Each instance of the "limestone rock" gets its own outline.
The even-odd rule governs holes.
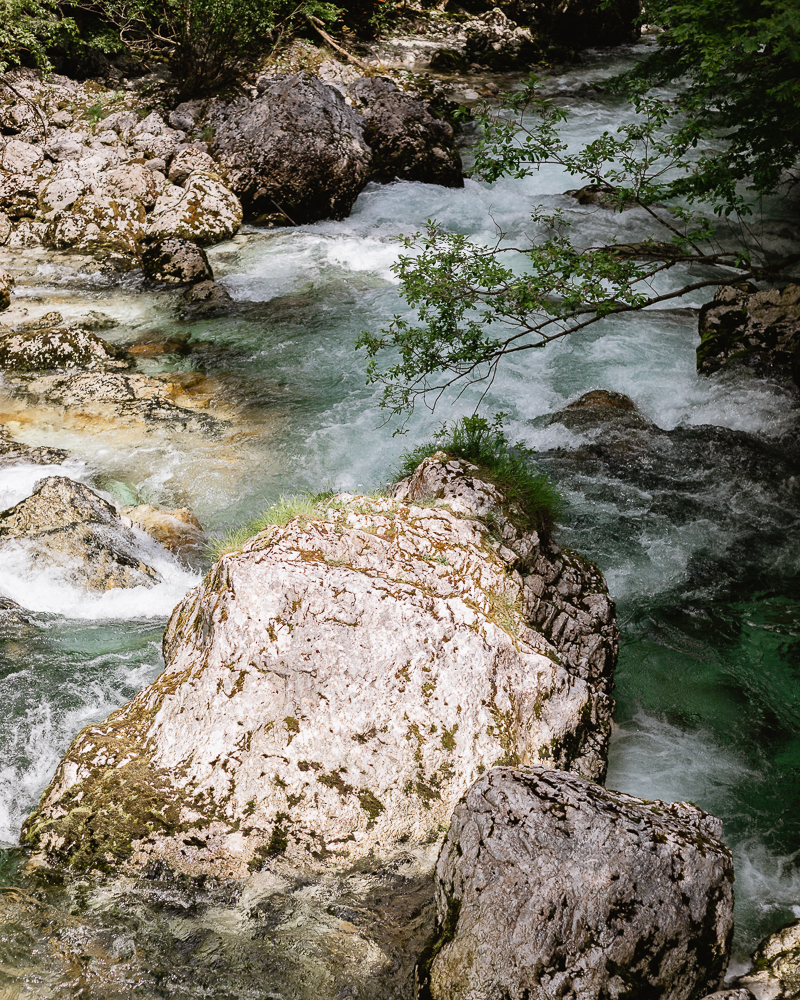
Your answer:
[[[540,54],[529,29],[520,27],[513,22],[497,7],[480,16],[470,20],[465,24],[466,36],[465,57],[468,62],[481,64],[493,69],[506,71],[514,66],[527,66]]]
[[[205,173],[216,173],[218,169],[213,159],[204,150],[189,146],[178,151],[170,163],[168,178],[174,184],[182,185],[191,174],[197,171]]]
[[[299,225],[325,218],[345,218],[371,175],[372,154],[363,137],[364,119],[346,104],[340,91],[303,72],[275,78],[254,101],[240,100],[217,110],[208,118],[215,131],[211,150],[233,191],[240,197],[248,218],[270,218]]]
[[[0,245],[4,245],[7,241],[10,235],[11,235],[12,227],[11,221],[6,213],[0,210]],[[0,297],[1,299],[2,293],[1,292]]]
[[[721,843],[722,822],[685,803],[648,802],[606,789],[568,773],[538,767],[521,771],[499,766],[478,779],[457,805],[436,868],[437,930],[426,960],[419,967],[420,982],[427,982],[432,1000],[489,1000],[495,998],[542,1000],[557,996],[584,1000],[645,995],[656,1000],[688,1000],[720,986],[727,965],[733,926],[733,866],[729,850]]]
[[[142,254],[142,265],[145,275],[152,281],[174,284],[193,284],[199,282],[213,281],[213,272],[203,249],[189,240],[168,237],[146,247]]]
[[[113,507],[91,489],[68,478],[52,476],[39,481],[32,495],[13,507],[0,512],[0,546],[24,544],[32,566],[58,566],[69,581],[95,592],[122,587],[152,586],[160,580],[158,573],[143,561],[137,538],[120,520]]]
[[[198,172],[190,175],[182,188],[175,185],[168,186],[160,196],[147,220],[147,234],[150,239],[175,237],[204,245],[212,244],[231,237],[238,231],[242,221],[242,207],[238,199],[215,175]]]
[[[14,284],[14,279],[0,268],[0,312],[6,309],[10,306],[11,300],[11,290]]]
[[[754,969],[737,981],[737,986],[749,989],[758,1000],[795,1000],[800,994],[800,920],[796,920],[764,940],[753,955]]]
[[[366,77],[359,80],[348,89],[355,101],[364,106],[363,113],[367,123],[365,139],[373,151],[373,179],[387,181],[397,178],[405,180],[439,184],[450,187],[463,187],[463,174],[460,154],[455,146],[453,129],[450,124],[436,117],[425,103],[402,92],[393,81],[384,77]]]
[[[157,857],[178,871],[236,876],[280,853],[300,863],[344,864],[434,840],[462,792],[481,772],[500,760],[524,764],[554,759],[596,779],[606,766],[602,754],[610,715],[611,662],[599,680],[589,680],[592,666],[543,638],[526,619],[518,553],[493,540],[491,529],[466,505],[467,496],[483,497],[472,466],[451,462],[450,477],[465,480],[460,504],[420,505],[401,499],[341,495],[253,538],[242,551],[223,556],[175,611],[164,636],[165,670],[157,681],[101,724],[89,726],[75,739],[24,832],[24,841],[79,868],[119,864],[136,871]],[[613,633],[613,612],[600,584],[587,571],[584,590],[567,596],[570,601],[605,600]],[[540,548],[538,537],[521,533],[515,542],[533,558]],[[491,493],[493,507],[503,503],[496,490]],[[561,572],[548,562],[552,579]]]
[[[165,549],[192,561],[203,555],[203,551],[207,538],[200,523],[187,507],[169,510],[163,510],[147,504],[130,507],[123,507],[120,513],[161,544]]]
[[[18,139],[13,138],[8,140],[0,152],[0,169],[10,173],[27,174],[34,172],[41,166],[44,156],[41,147]]]
[[[106,197],[100,194],[87,194],[80,197],[69,211],[57,213],[47,230],[46,241],[56,249],[72,248],[78,251],[114,250],[131,256],[135,255],[137,246],[144,234],[145,210],[140,202],[121,196],[116,198]]]
[[[164,186],[163,180],[159,182],[157,175],[145,165],[138,163],[131,163],[118,166],[110,169],[98,178],[99,183],[104,192],[111,197],[122,197],[140,202],[146,209],[153,208]]]
[[[697,349],[697,369],[702,374],[712,374],[736,359],[760,370],[774,368],[787,371],[800,386],[800,285],[790,284],[781,289],[773,288],[758,292],[754,285],[747,284],[720,288],[712,301],[701,308],[699,319],[700,345]]]
[[[144,135],[161,136],[167,131],[167,126],[163,119],[155,110],[130,128],[130,132],[133,137]]]
[[[90,368],[101,367],[126,366],[123,352],[104,341],[94,333],[79,326],[56,326],[42,330],[25,330],[0,336],[0,368],[12,369],[18,371],[39,371],[51,369]]]
[[[701,1000],[757,1000],[748,988],[732,988],[730,989],[724,989],[708,995]]]
[[[119,111],[110,113],[103,121],[103,127],[107,130],[113,130],[116,132],[126,134],[130,132],[140,121],[139,117],[135,112],[129,111]]]

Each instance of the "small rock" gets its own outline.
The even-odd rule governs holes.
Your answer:
[[[233,301],[232,297],[225,287],[216,281],[201,281],[186,290],[183,297],[190,306],[192,315],[198,315],[202,316],[213,315],[221,311],[227,311]]]
[[[153,111],[143,119],[129,129],[132,137],[148,134],[155,136],[159,136],[165,133],[167,126],[163,119],[157,112]]]
[[[78,326],[65,326],[36,331],[20,331],[0,337],[0,367],[17,371],[41,371],[51,369],[92,368],[127,365],[123,353],[91,332]]]
[[[169,165],[168,179],[175,184],[182,185],[191,174],[196,171],[215,174],[217,170],[217,166],[214,161],[207,153],[193,147],[185,147],[177,152]]]
[[[181,104],[170,113],[169,118],[169,123],[173,128],[183,130],[188,132],[192,130],[201,110],[201,102],[197,101],[189,101]]]
[[[113,130],[118,133],[128,133],[138,124],[140,120],[138,115],[134,112],[130,111],[118,111],[112,113],[103,120],[102,124],[104,129],[109,130]]]
[[[199,282],[213,282],[213,273],[204,249],[189,240],[172,237],[167,237],[145,247],[142,254],[142,265],[145,275],[152,281],[173,284],[191,284]]]
[[[146,161],[145,166],[154,173],[164,175],[165,177],[167,169],[167,164],[165,159],[158,157],[154,157]]]
[[[6,309],[10,306],[11,300],[11,290],[14,284],[14,279],[5,272],[0,269],[0,312]]]
[[[586,393],[577,400],[567,405],[564,409],[573,410],[587,409],[597,407],[628,411],[635,411],[636,407],[632,400],[624,394],[604,389],[598,389]]]
[[[169,510],[162,510],[150,505],[145,504],[131,507],[123,507],[120,512],[168,550],[192,561],[203,555],[203,549],[207,542],[207,538],[199,522],[188,507]]]
[[[569,996],[581,1000],[621,996],[645,996],[658,1000],[684,1000],[719,987],[728,963],[733,923],[733,865],[729,850],[721,843],[722,822],[685,803],[648,802],[606,789],[570,773],[537,767],[522,770],[498,766],[476,780],[456,807],[436,868],[437,930],[418,973],[433,1000]]]
[[[90,488],[65,477],[48,477],[38,483],[32,495],[15,506],[0,513],[0,545],[25,543],[32,566],[58,566],[69,581],[95,591],[141,586],[151,587],[161,580],[158,572],[144,562],[134,533],[121,522],[114,508]]]
[[[0,211],[0,246],[6,243],[12,231],[12,223],[8,216],[4,211]]]
[[[73,117],[71,113],[65,109],[56,112],[50,116],[50,123],[58,127],[65,128],[69,126],[73,121]]]
[[[701,1000],[757,1000],[748,988],[732,988],[722,990],[706,996]]]
[[[0,153],[0,168],[10,173],[28,174],[34,171],[42,164],[44,157],[41,147],[13,138],[8,140]]]

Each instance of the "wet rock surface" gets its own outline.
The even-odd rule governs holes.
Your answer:
[[[796,920],[769,937],[760,944],[753,957],[754,965],[753,970],[738,980],[736,985],[750,990],[757,1000],[793,1000],[800,995],[800,920]]]
[[[530,532],[496,541],[468,498],[499,513],[503,497],[471,467],[433,457],[427,467],[448,467],[449,497],[436,507],[402,499],[340,496],[309,519],[303,516],[259,534],[240,551],[223,557],[173,614],[164,639],[166,671],[127,705],[77,736],[24,831],[25,842],[80,868],[122,864],[135,872],[159,859],[178,872],[240,876],[278,854],[305,864],[343,865],[377,852],[383,855],[436,839],[458,798],[480,771],[500,760],[524,764],[546,759],[595,778],[604,772],[611,710],[610,689],[616,653],[614,613],[599,572],[574,558],[555,566],[556,547],[539,552],[539,537]],[[573,607],[550,643],[529,621],[524,608],[537,571],[564,582],[562,603]],[[516,569],[522,557],[536,566],[525,580]],[[589,635],[594,619],[600,635]]]
[[[157,241],[144,249],[142,256],[142,266],[145,274],[151,281],[171,284],[194,284],[200,282],[213,281],[213,272],[204,250],[194,242],[173,237],[168,237]]]
[[[774,369],[785,371],[800,385],[800,285],[790,284],[781,289],[775,288],[759,291],[752,285],[721,288],[712,301],[701,308],[698,326],[701,342],[697,350],[697,366],[700,373],[709,375],[719,371],[731,362],[738,361],[762,371]]]
[[[0,424],[0,466],[17,464],[21,462],[26,462],[44,465],[59,464],[67,458],[68,453],[61,449],[43,446],[31,447],[14,440],[9,430],[4,426]]]
[[[366,120],[365,137],[374,154],[372,176],[375,180],[390,181],[396,178],[453,187],[464,187],[461,157],[455,145],[453,128],[449,123],[435,116],[427,104],[402,92],[393,81],[385,77],[364,77],[349,87],[349,93]]]
[[[160,509],[148,504],[141,504],[134,506],[123,506],[120,511],[121,515],[153,538],[167,550],[181,556],[193,565],[202,565],[208,539],[199,522],[188,507],[165,510]]]
[[[720,985],[727,965],[733,926],[733,868],[730,853],[721,842],[722,822],[685,803],[648,802],[605,789],[569,773],[539,768],[521,771],[500,766],[479,777],[457,806],[436,867],[437,933],[429,953],[434,956],[429,968],[424,961],[418,973],[424,994],[433,1000],[506,997],[513,1000],[559,996],[587,1000],[626,995],[688,1000]]]
[[[94,592],[122,587],[152,586],[160,580],[159,573],[143,561],[141,548],[134,534],[120,520],[113,506],[88,487],[65,477],[50,476],[40,481],[30,496],[13,507],[0,512],[0,547],[21,546],[32,567],[52,566],[71,582]]]
[[[26,371],[30,372],[57,369],[125,368],[130,364],[122,351],[103,340],[90,330],[76,325],[23,330],[0,335],[0,367],[20,372]]]
[[[301,224],[324,218],[345,218],[369,178],[373,156],[363,137],[363,118],[347,105],[341,93],[307,73],[299,73],[268,80],[262,94],[253,101],[241,98],[231,104],[215,107],[204,120],[215,130],[211,149],[231,189],[241,200],[247,217]]]

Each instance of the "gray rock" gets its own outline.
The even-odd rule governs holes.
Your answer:
[[[466,61],[505,71],[515,66],[526,66],[535,60],[540,54],[529,29],[520,27],[512,21],[497,7],[480,16],[465,23],[466,36],[465,53]]]
[[[97,194],[86,194],[78,198],[68,211],[57,212],[47,229],[46,242],[56,249],[70,248],[83,252],[115,251],[134,259],[137,255],[137,247],[144,235],[145,209],[140,201],[123,196],[114,197]]]
[[[0,151],[0,169],[10,173],[29,174],[34,172],[41,166],[44,156],[41,147],[21,140],[12,138],[8,139]]]
[[[608,790],[568,773],[536,767],[522,771],[500,766],[479,777],[456,807],[436,870],[437,931],[417,974],[433,1000],[515,1000],[565,997],[580,1000],[642,995],[658,1000],[688,1000],[720,986],[727,965],[733,926],[733,866],[729,850],[720,842],[722,823],[690,804],[649,802]]]
[[[51,369],[126,367],[128,363],[123,352],[109,344],[92,332],[77,325],[15,332],[0,337],[0,367],[17,371],[41,371]]]
[[[450,187],[464,187],[461,157],[455,145],[452,125],[434,115],[427,104],[404,93],[390,79],[383,77],[364,77],[349,87],[350,96],[362,107],[367,124],[365,139],[373,151],[373,179],[386,182],[398,178],[405,180],[439,184]]]
[[[242,202],[247,218],[267,218],[283,223],[301,224],[327,218],[345,218],[371,173],[372,154],[363,137],[364,119],[346,104],[341,92],[304,72],[289,76],[276,77],[256,100],[240,99],[209,114],[208,121],[215,130],[211,151],[233,190]]]
[[[750,990],[758,1000],[796,1000],[800,993],[800,920],[796,920],[770,936],[761,943],[753,956],[754,967],[752,971],[743,976],[737,981],[736,985]]]
[[[753,285],[745,284],[738,287],[726,287],[719,289],[713,300],[701,308],[698,324],[701,344],[697,349],[697,368],[700,373],[710,375],[734,361],[740,361],[760,370],[777,368],[786,372],[800,386],[800,284],[790,284],[781,289],[775,288],[759,291]]]
[[[146,247],[142,253],[142,265],[145,275],[152,281],[170,284],[194,284],[198,282],[213,281],[213,273],[204,250],[195,243],[188,240],[168,237]]]
[[[701,999],[704,1000],[757,1000],[749,989],[743,988],[722,989]]]
[[[232,297],[225,287],[216,281],[201,281],[186,290],[183,297],[188,305],[187,312],[194,316],[209,316],[229,311],[233,301]]]
[[[179,872],[238,877],[277,853],[304,865],[346,865],[373,855],[384,856],[435,840],[461,794],[480,773],[499,760],[527,764],[554,757],[595,778],[606,766],[598,756],[610,712],[609,676],[593,684],[529,625],[523,611],[522,577],[513,570],[518,555],[494,541],[490,527],[465,505],[468,494],[498,510],[504,499],[492,486],[478,484],[473,466],[449,463],[465,483],[460,502],[418,505],[400,498],[340,495],[268,529],[222,560],[172,614],[164,639],[165,672],[104,724],[90,726],[77,737],[24,832],[25,842],[79,868],[114,864],[136,872],[158,858]],[[517,544],[533,554],[540,540],[521,534]],[[586,597],[599,588],[587,578]],[[569,595],[579,606],[583,592]]]
[[[182,185],[193,172],[198,171],[209,173],[216,173],[218,168],[214,161],[205,151],[189,146],[179,150],[173,158],[169,166],[168,179],[175,184]]]
[[[0,547],[23,544],[33,567],[58,566],[69,581],[93,591],[102,591],[121,587],[152,586],[160,580],[159,573],[143,561],[139,544],[134,534],[122,523],[111,505],[87,486],[64,477],[48,477],[38,483],[32,495],[15,506],[0,513]]]

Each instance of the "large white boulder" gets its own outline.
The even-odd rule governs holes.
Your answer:
[[[481,773],[496,763],[531,764],[549,760],[597,779],[604,771],[616,637],[611,604],[599,630],[608,655],[601,677],[576,668],[525,619],[522,576],[512,568],[521,556],[493,538],[494,529],[465,507],[466,494],[482,495],[471,466],[453,462],[448,475],[470,483],[460,500],[416,503],[399,498],[339,497],[253,538],[242,550],[223,557],[175,611],[164,636],[165,670],[156,682],[101,724],[89,727],[77,736],[24,831],[25,842],[80,867],[121,864],[135,871],[156,858],[185,873],[239,876],[278,852],[307,863],[345,864],[372,854],[382,855],[438,837],[462,793]],[[576,600],[606,591],[589,570]],[[521,533],[517,540],[529,560],[541,546],[535,533]],[[560,571],[548,563],[551,579]]]
[[[238,231],[242,221],[242,208],[238,199],[215,175],[197,171],[186,178],[183,187],[168,185],[158,198],[152,211],[147,220],[147,236],[151,239],[175,237],[193,241],[201,245],[209,245],[231,237]]]

